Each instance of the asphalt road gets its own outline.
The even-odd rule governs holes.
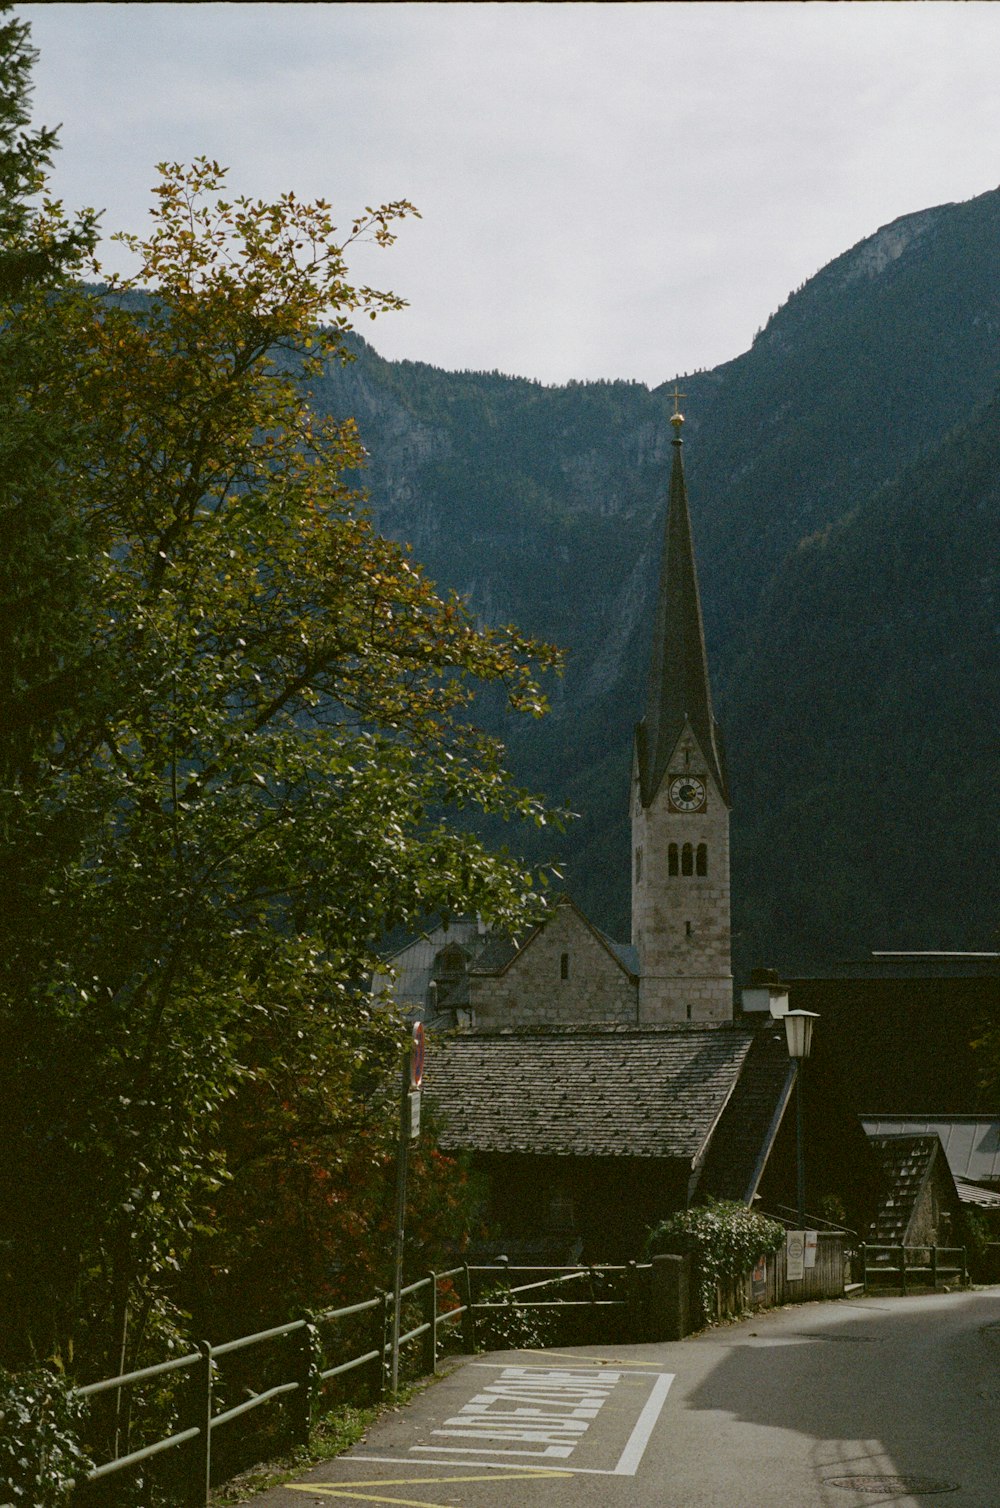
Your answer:
[[[882,1502],[913,1508],[938,1499],[960,1508],[1000,1508],[1000,1287],[968,1293],[902,1298],[877,1297],[787,1307],[674,1344],[501,1353],[466,1359],[404,1408],[386,1415],[350,1453],[254,1500],[254,1508],[325,1508],[333,1502],[395,1504],[415,1508],[779,1508],[856,1508]]]

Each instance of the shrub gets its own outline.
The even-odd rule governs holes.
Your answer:
[[[556,1311],[520,1305],[508,1284],[499,1283],[484,1292],[480,1302],[503,1306],[478,1313],[476,1328],[477,1350],[484,1351],[511,1349],[543,1349],[553,1343],[556,1329]]]
[[[82,1404],[72,1397],[66,1382],[49,1371],[41,1368],[15,1373],[0,1371],[0,1500],[22,1508],[61,1508],[68,1500],[75,1480],[85,1474],[87,1459],[79,1438]]]
[[[692,1254],[697,1271],[699,1296],[704,1317],[711,1324],[717,1287],[722,1280],[737,1278],[749,1272],[762,1257],[778,1250],[785,1240],[785,1230],[779,1223],[734,1202],[713,1202],[677,1212],[653,1228],[647,1236],[644,1253],[648,1257],[665,1253]]]

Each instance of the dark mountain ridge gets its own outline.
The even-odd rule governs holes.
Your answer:
[[[717,711],[726,731],[734,794],[734,911],[740,967],[768,958],[802,967],[869,946],[988,946],[995,918],[989,815],[995,771],[995,640],[996,432],[1000,339],[1000,191],[899,218],[836,259],[787,300],[740,358],[679,379],[687,417],[685,454]],[[553,688],[554,715],[536,727],[509,730],[518,773],[583,814],[561,846],[571,893],[600,923],[621,936],[627,931],[628,841],[626,807],[632,728],[641,708],[669,456],[668,390],[619,381],[550,387],[497,373],[447,373],[417,362],[386,362],[358,340],[356,363],[331,369],[316,390],[317,406],[354,414],[372,459],[366,480],[381,527],[410,541],[433,578],[466,594],[483,619],[514,622],[569,649],[566,679]],[[948,886],[929,880],[921,866],[945,847],[951,855]]]

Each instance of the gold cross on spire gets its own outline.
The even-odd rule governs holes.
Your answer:
[[[676,383],[673,393],[670,395],[673,399],[674,403],[674,413],[675,415],[679,413],[679,400],[688,396],[680,392]]]
[[[688,395],[680,392],[677,384],[675,381],[675,387],[672,395],[674,403],[674,411],[670,421],[674,429],[675,437],[679,443],[681,429],[684,423],[684,418],[679,409],[680,398],[684,398]]]

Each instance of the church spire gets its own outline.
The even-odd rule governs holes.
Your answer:
[[[728,792],[719,731],[712,712],[704,634],[683,465],[681,430],[685,419],[678,409],[681,394],[674,388],[673,455],[645,715],[637,730],[637,751],[642,805],[647,808],[657,794],[685,724],[689,724],[722,798],[728,805]]]

